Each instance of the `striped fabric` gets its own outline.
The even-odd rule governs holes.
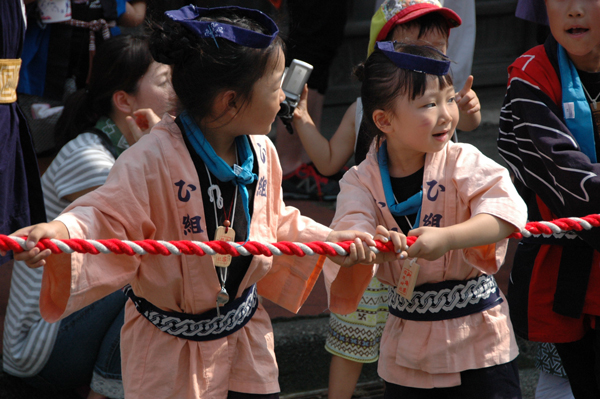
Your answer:
[[[3,342],[3,367],[5,372],[20,377],[28,377],[36,375],[45,365],[52,351],[60,323],[49,324],[42,319],[39,310],[39,297],[43,271],[43,267],[31,269],[21,262],[15,261],[12,275],[9,300],[5,320]],[[46,213],[49,221],[54,219],[69,203],[64,196],[92,187],[100,186],[104,183],[115,160],[94,133],[83,133],[63,147],[42,178],[42,186],[44,194]]]
[[[96,187],[101,185],[105,182],[109,172],[115,161],[114,157],[106,150],[101,141],[94,133],[83,133],[63,147],[42,177],[42,186],[44,194],[45,204],[48,220],[53,220],[71,203],[63,197],[91,187]]]

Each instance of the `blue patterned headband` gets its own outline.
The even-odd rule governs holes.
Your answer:
[[[451,62],[448,60],[437,60],[426,57],[405,53],[395,51],[394,42],[388,41],[376,42],[375,47],[390,59],[398,68],[410,70],[421,73],[442,76],[447,75],[450,69]]]
[[[277,35],[279,31],[277,26],[274,21],[261,11],[239,7],[232,6],[209,8],[201,8],[193,5],[189,5],[176,10],[166,11],[165,15],[174,21],[183,25],[199,37],[206,38],[214,38],[219,37],[246,47],[257,48],[266,48],[270,45]],[[224,23],[209,21],[198,21],[199,18],[210,12],[221,9],[230,10],[241,16],[245,16],[249,17],[268,30],[268,34],[264,34],[254,31]]]

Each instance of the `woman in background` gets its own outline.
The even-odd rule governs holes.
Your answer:
[[[105,181],[117,157],[151,128],[172,107],[174,96],[170,79],[170,68],[153,60],[146,38],[122,35],[106,41],[96,55],[88,87],[75,92],[69,97],[55,130],[60,150],[42,178],[42,182],[47,218],[51,221],[74,200],[102,185]],[[44,391],[73,390],[90,387],[88,398],[122,398],[120,346],[120,331],[123,324],[126,297],[120,290],[56,323],[48,323],[40,316],[39,301],[43,268],[33,269],[16,260],[13,271],[3,344],[3,367],[5,371]]]

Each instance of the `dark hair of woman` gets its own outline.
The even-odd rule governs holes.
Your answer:
[[[254,83],[262,77],[268,68],[275,68],[279,48],[283,48],[283,41],[278,37],[265,49],[256,49],[242,46],[219,37],[213,38],[201,38],[179,24],[167,19],[160,25],[156,24],[151,37],[151,51],[156,60],[172,66],[172,82],[174,90],[182,107],[187,109],[201,127],[201,122],[207,115],[217,121],[221,115],[210,115],[213,103],[217,95],[224,90],[233,90],[239,97],[238,106],[242,107],[251,97]],[[236,26],[262,33],[267,33],[265,28],[254,21],[229,10],[215,9],[213,13],[198,20],[205,21],[214,21]]]
[[[376,49],[363,64],[358,65],[353,72],[362,83],[361,90],[361,98],[363,106],[363,121],[361,125],[369,136],[368,145],[372,142],[372,138],[377,138],[377,146],[384,135],[376,126],[372,117],[374,111],[378,109],[386,111],[392,111],[397,97],[402,96],[408,96],[412,100],[424,94],[429,79],[437,79],[441,90],[453,84],[451,74],[436,76],[410,70],[398,68],[384,53]],[[437,60],[449,60],[446,56],[433,47],[395,43],[395,50],[399,52],[416,55]]]
[[[94,57],[89,83],[86,89],[80,89],[67,98],[63,112],[55,127],[56,151],[60,150],[64,145],[88,128],[93,127],[101,116],[109,116],[112,110],[112,97],[115,92],[122,90],[130,94],[134,94],[138,88],[138,83],[154,60],[150,52],[148,39],[143,36],[119,35],[102,43]]]

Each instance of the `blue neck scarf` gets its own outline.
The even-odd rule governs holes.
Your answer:
[[[206,165],[209,171],[219,180],[225,182],[232,182],[239,187],[242,197],[242,201],[245,214],[247,221],[247,241],[250,236],[250,224],[251,218],[249,212],[249,197],[246,185],[251,184],[257,179],[257,175],[252,172],[254,161],[253,154],[247,136],[242,135],[235,138],[239,159],[242,164],[241,166],[235,164],[232,168],[220,157],[216,153],[192,117],[184,110],[179,116],[186,136],[194,149]]]
[[[411,227],[416,228],[420,225],[419,224],[421,207],[423,195],[423,191],[421,190],[417,193],[402,203],[396,203],[396,202],[392,188],[388,167],[387,141],[384,141],[378,151],[378,161],[386,202],[388,207],[392,215],[399,216],[411,215],[417,213],[415,224]]]
[[[593,163],[597,163],[596,156],[594,130],[591,111],[589,104],[586,98],[580,78],[575,67],[568,57],[564,48],[558,43],[558,60],[561,78],[563,110],[565,123],[579,145],[581,150]]]

